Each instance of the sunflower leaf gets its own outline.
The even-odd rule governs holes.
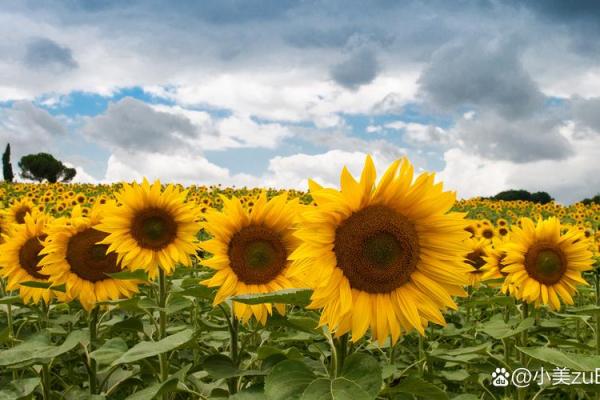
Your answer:
[[[135,280],[148,281],[148,275],[143,269],[139,269],[132,271],[124,271],[113,273],[104,273],[113,279],[120,280]]]
[[[540,361],[564,368],[568,368],[575,371],[595,371],[600,363],[600,356],[595,356],[580,354],[573,354],[561,351],[555,348],[543,347],[523,347],[517,346],[516,348],[527,355]]]
[[[137,344],[126,352],[120,357],[114,361],[113,361],[111,365],[116,365],[135,362],[143,359],[165,353],[176,349],[188,343],[194,338],[195,334],[194,330],[190,329],[186,329],[182,331],[155,342],[149,341],[144,341]]]
[[[230,300],[242,303],[255,305],[256,304],[271,303],[290,304],[302,306],[307,306],[310,302],[310,298],[312,294],[312,289],[302,288],[297,288],[295,289],[287,289],[269,293],[253,294],[247,294],[230,297]]]
[[[2,390],[0,390],[0,400],[18,399],[22,399],[26,398],[31,395],[40,383],[40,379],[37,377],[33,378],[29,378],[17,380],[6,384]]]

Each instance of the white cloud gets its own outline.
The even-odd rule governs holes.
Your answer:
[[[559,201],[567,204],[580,200],[593,194],[593,190],[600,187],[600,176],[597,172],[600,168],[600,142],[593,138],[575,138],[575,123],[568,123],[560,131],[569,141],[575,150],[572,156],[564,160],[543,160],[525,163],[516,163],[508,161],[490,160],[464,149],[456,148],[446,151],[444,155],[446,166],[439,176],[447,188],[458,191],[459,197],[486,196],[493,195],[503,190],[512,189],[525,189],[533,192],[538,191],[545,191],[549,193]]]

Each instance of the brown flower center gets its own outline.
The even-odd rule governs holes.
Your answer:
[[[525,267],[529,275],[538,281],[547,285],[551,285],[559,281],[567,270],[567,262],[566,257],[562,251],[554,245],[546,243],[536,243],[528,251],[525,258]]]
[[[390,208],[379,205],[372,205],[354,213],[337,228],[335,237],[334,250],[338,265],[341,269],[353,288],[371,293],[388,293],[406,283],[415,269],[419,260],[419,247],[418,236],[414,226],[407,218]]]
[[[486,264],[486,262],[483,258],[483,256],[487,256],[484,251],[483,251],[479,249],[468,254],[465,262],[473,267],[478,271]]]
[[[288,253],[280,235],[271,229],[262,225],[250,225],[235,233],[232,237],[229,244],[228,251],[231,267],[239,279],[246,284],[262,284],[267,283],[279,275],[286,265]]]
[[[174,241],[177,236],[177,224],[172,215],[165,210],[160,208],[149,208],[136,213],[131,227],[132,235],[140,247],[153,250],[159,250],[165,248]]]
[[[23,224],[25,221],[25,216],[32,211],[31,210],[28,206],[22,206],[22,207],[18,209],[15,213],[15,221],[19,224]]]
[[[85,280],[95,282],[110,278],[105,273],[113,273],[120,272],[121,269],[117,262],[117,257],[116,253],[105,254],[109,246],[97,243],[105,238],[107,234],[92,228],[89,228],[76,234],[69,239],[67,248],[66,259],[73,273]]]
[[[484,229],[482,232],[482,236],[487,239],[491,239],[494,235],[494,234],[493,230],[489,229]]]
[[[46,235],[41,235],[39,236],[28,239],[19,250],[19,262],[21,267],[26,270],[28,274],[37,279],[48,280],[49,276],[40,273],[41,268],[38,264],[42,258],[39,254],[43,247],[41,243],[46,237]]]

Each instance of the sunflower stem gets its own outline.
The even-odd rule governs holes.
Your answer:
[[[419,375],[423,377],[425,370],[425,359],[424,342],[424,338],[425,337],[420,334],[418,334],[418,352],[419,362],[418,367]]]
[[[51,392],[50,387],[51,383],[50,380],[50,376],[49,365],[47,364],[43,364],[42,367],[42,379],[43,399],[46,400],[50,400],[51,398]]]
[[[159,267],[159,285],[158,296],[159,318],[159,339],[164,339],[166,335],[167,314],[166,313],[167,287],[166,277],[163,269]],[[161,382],[165,382],[168,378],[169,371],[168,358],[167,352],[159,354],[160,372]],[[164,400],[168,399],[168,393],[163,393],[163,398]]]
[[[524,320],[529,317],[528,316],[529,306],[527,302],[522,302],[522,320]],[[527,330],[523,330],[521,334],[521,338],[520,343],[522,347],[526,346],[527,342]],[[525,365],[526,359],[524,352],[520,352],[520,361],[523,366]]]
[[[327,328],[323,328],[323,331],[330,346],[331,352],[331,362],[329,368],[329,373],[331,378],[333,379],[337,378],[338,370],[338,350],[335,343],[331,333],[329,332]]]
[[[97,337],[97,327],[98,323],[99,307],[95,306],[91,312],[89,320],[89,329],[90,349],[90,353],[94,351],[96,347]],[[96,360],[90,356],[89,359],[89,384],[90,394],[92,395],[97,393],[97,367]]]
[[[219,307],[222,311],[225,317],[229,331],[230,335],[230,357],[234,366],[239,366],[239,358],[238,342],[239,322],[233,313],[229,315],[226,310],[223,306],[219,305]],[[230,395],[237,392],[237,379],[234,377],[227,379],[227,383]]]
[[[336,371],[336,375],[340,375],[348,352],[348,334],[345,334],[340,337],[333,340],[336,345],[337,361]]]

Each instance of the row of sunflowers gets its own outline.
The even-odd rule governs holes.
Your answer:
[[[589,286],[588,280],[598,279],[592,270],[599,250],[600,206],[577,204],[567,207],[552,202],[544,205],[476,199],[459,201],[427,172],[416,176],[412,165],[405,159],[393,162],[378,180],[372,159],[368,157],[358,180],[345,167],[341,172],[339,191],[309,180],[309,192],[171,185],[150,182],[108,185],[3,185],[0,192],[5,205],[1,218],[0,271],[6,296],[7,346],[12,355],[36,329],[23,322],[23,338],[15,330],[14,309],[40,308],[38,330],[52,335],[48,319],[52,312],[73,315],[79,303],[88,316],[85,366],[89,380],[76,385],[94,396],[114,394],[98,377],[98,360],[92,355],[116,337],[97,338],[102,319],[114,315],[128,316],[127,299],[152,299],[156,306],[144,311],[150,329],[133,336],[133,348],[127,343],[121,353],[127,354],[143,343],[159,345],[182,333],[183,326],[169,330],[180,317],[167,311],[185,280],[186,296],[197,306],[198,290],[208,290],[213,309],[205,312],[207,321],[217,309],[227,321],[228,341],[192,363],[190,369],[208,371],[192,391],[188,376],[178,377],[179,385],[167,390],[169,380],[182,369],[171,362],[178,346],[157,354],[156,384],[141,384],[131,393],[120,387],[129,397],[154,386],[163,399],[188,394],[191,398],[258,393],[257,398],[285,398],[285,388],[272,387],[288,371],[315,360],[315,354],[283,358],[287,364],[275,363],[267,373],[217,377],[206,360],[229,351],[226,361],[236,370],[252,359],[252,351],[240,348],[239,337],[277,329],[269,321],[316,317],[310,335],[320,332],[330,348],[318,352],[331,388],[343,374],[352,375],[352,362],[371,366],[380,374],[369,382],[352,381],[360,398],[392,398],[413,385],[401,379],[412,366],[393,358],[396,346],[414,335],[418,342],[417,383],[438,389],[439,383],[424,347],[424,337],[435,325],[449,327],[445,313],[461,313],[460,302],[466,302],[463,328],[476,329],[477,304],[505,304],[501,322],[510,327],[512,312],[518,310],[518,325],[534,314],[537,322],[543,313],[559,312],[563,306],[590,305],[593,300],[584,293],[578,301],[578,288]],[[38,391],[47,399],[57,389],[61,374],[42,361]],[[388,346],[391,375],[386,376],[373,352]],[[589,334],[600,352],[600,316],[596,310]],[[306,399],[315,398],[322,389],[317,382],[313,398],[310,386],[321,377],[317,375],[298,390]],[[511,341],[516,334],[501,338],[508,368],[511,362]],[[201,329],[193,320],[193,340]],[[308,296],[305,304],[297,300],[302,294]],[[494,315],[486,315],[492,323],[498,323]]]

